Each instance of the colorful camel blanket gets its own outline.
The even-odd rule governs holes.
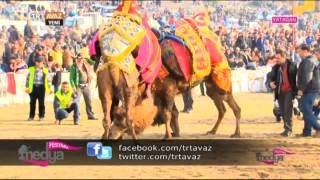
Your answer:
[[[222,62],[223,61],[227,61],[226,57],[225,57],[223,52],[224,52],[222,45],[221,45],[219,36],[209,29],[209,25],[210,21],[208,14],[206,12],[197,13],[194,17],[186,19],[197,31],[206,47],[210,55],[211,60],[211,64],[214,65]]]
[[[114,63],[119,66],[119,68],[128,73],[131,73],[135,65],[134,59],[131,54],[131,53],[142,41],[146,33],[146,31],[143,26],[139,25],[137,22],[133,21],[127,16],[115,16],[106,24],[102,23],[99,30],[99,40],[103,56],[109,58],[105,61]]]
[[[113,17],[107,25],[100,27],[100,43],[102,48],[102,52],[105,57],[110,57],[107,61],[117,64],[119,68],[128,73],[130,73],[134,70],[136,63],[140,68],[140,74],[143,81],[150,84],[156,77],[160,70],[162,64],[161,59],[161,50],[157,38],[152,32],[150,27],[148,24],[148,18],[146,14],[142,16],[139,10],[137,3],[134,1],[123,1],[118,7],[114,13]],[[131,53],[138,45],[140,47],[136,58],[134,59]]]
[[[140,67],[140,72],[142,80],[149,84],[153,82],[160,70],[161,64],[162,66],[161,55],[161,49],[157,38],[152,31],[148,24],[148,17],[145,15],[142,20],[142,23],[146,31],[146,33],[139,47],[138,55],[135,60],[136,64]]]
[[[210,56],[208,52],[197,31],[191,26],[189,22],[184,19],[181,19],[176,25],[176,30],[175,35],[184,40],[186,44],[192,55],[193,62],[192,67],[194,74],[191,78],[192,84],[192,82],[202,78],[210,74],[211,70],[210,60]]]
[[[191,19],[187,19],[188,22],[196,29],[202,40],[206,48],[210,55],[211,63],[211,72],[212,70],[211,76],[214,81],[220,89],[224,90],[226,92],[231,92],[232,87],[231,82],[231,70],[228,64],[228,62],[224,54],[222,46],[220,42],[220,38],[213,32],[209,29],[209,26],[210,20],[207,12],[202,12],[198,14],[197,14]]]

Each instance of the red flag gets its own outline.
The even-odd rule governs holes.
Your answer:
[[[15,80],[14,73],[7,73],[7,81],[8,83],[7,92],[11,94],[16,95],[16,84]]]

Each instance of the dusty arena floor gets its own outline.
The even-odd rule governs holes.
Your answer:
[[[287,141],[288,144],[295,145],[295,154],[287,157],[284,161],[274,166],[267,165],[257,166],[59,166],[39,167],[35,166],[21,167],[23,166],[0,167],[0,178],[20,178],[24,179],[35,178],[51,178],[55,179],[64,178],[83,178],[87,179],[112,178],[145,178],[149,179],[158,178],[198,179],[205,178],[242,178],[246,179],[251,178],[320,178],[320,139],[310,139],[294,137],[288,138],[283,138],[278,135],[282,130],[283,124],[275,122],[272,112],[273,103],[271,94],[240,94],[235,95],[236,99],[242,108],[241,130],[242,138],[258,139],[279,139]],[[28,105],[10,105],[5,107],[1,107],[0,118],[0,138],[3,139],[49,139],[53,138],[80,139],[99,139],[103,133],[103,129],[101,124],[102,112],[99,101],[95,100],[93,104],[94,111],[99,119],[98,121],[91,121],[87,120],[85,115],[84,104],[82,104],[81,111],[82,114],[79,126],[73,126],[72,116],[60,126],[53,125],[54,120],[52,104],[47,102],[47,110],[46,119],[43,123],[38,121],[28,122],[26,121],[29,109]],[[181,139],[196,139],[227,138],[234,132],[235,124],[235,120],[230,108],[228,106],[226,116],[215,136],[204,135],[206,131],[211,129],[217,117],[217,111],[210,99],[206,97],[194,96],[194,111],[190,114],[186,114],[180,113]],[[164,126],[158,127],[150,127],[138,138],[153,139],[159,139],[163,138],[164,130]],[[294,134],[298,134],[302,131],[303,125],[303,121],[294,119]],[[183,106],[180,95],[177,99],[178,108],[181,110]]]

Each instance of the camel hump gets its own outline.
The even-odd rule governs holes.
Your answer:
[[[170,73],[176,76],[180,77],[184,77],[186,81],[189,81],[192,72],[191,61],[191,55],[187,47],[181,44],[174,39],[165,38],[161,43],[162,59],[164,65]]]

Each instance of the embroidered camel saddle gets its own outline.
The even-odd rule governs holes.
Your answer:
[[[150,84],[156,77],[159,72],[161,65],[161,51],[157,39],[146,22],[148,21],[146,14],[142,18],[139,12],[135,7],[137,7],[135,1],[123,1],[123,3],[118,7],[110,21],[101,25],[99,31],[99,40],[102,53],[107,59],[108,63],[115,63],[120,69],[129,74],[134,72],[137,64],[139,68],[139,73],[142,81]],[[133,58],[132,51],[139,47],[136,57]]]
[[[195,85],[199,80],[211,73],[211,78],[214,80],[218,87],[226,92],[231,92],[231,71],[221,45],[219,37],[209,29],[209,19],[207,13],[200,13],[191,18],[186,18],[178,22],[176,26],[176,30],[175,35],[179,38],[165,37],[161,43],[162,53],[162,57],[164,65],[160,71],[159,77],[163,78],[168,74],[167,70],[179,76],[184,77],[186,81],[189,81],[191,86]],[[181,43],[178,39],[183,39],[184,43]]]

